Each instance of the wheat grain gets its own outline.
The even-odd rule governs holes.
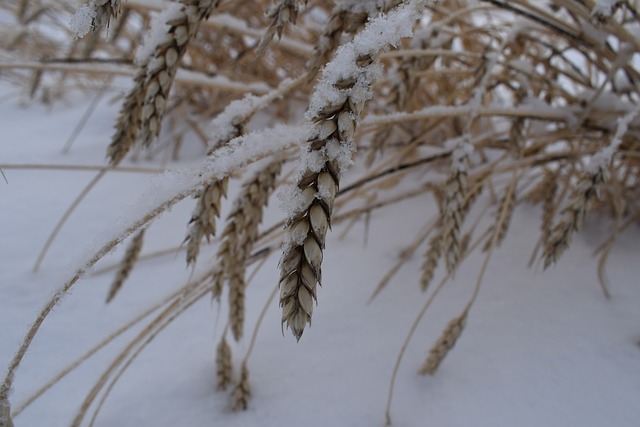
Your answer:
[[[440,337],[431,349],[428,357],[421,367],[419,373],[423,375],[434,375],[439,366],[449,352],[453,347],[460,336],[466,324],[468,310],[465,310],[461,315],[451,320],[447,326],[443,331]]]
[[[231,350],[224,335],[223,336],[218,345],[216,351],[216,375],[217,381],[216,386],[218,390],[226,390],[229,385],[232,381],[232,375],[233,371]]]
[[[109,303],[117,294],[128,277],[136,262],[142,249],[145,230],[143,229],[136,234],[127,248],[125,255],[121,262],[119,269],[114,280],[111,285],[106,299],[106,303]]]

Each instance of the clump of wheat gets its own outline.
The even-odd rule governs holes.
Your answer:
[[[13,361],[0,391],[0,427],[11,425],[8,395],[17,367],[44,318],[87,269],[123,239],[143,228],[155,233],[152,220],[179,200],[197,196],[185,246],[188,265],[208,270],[170,299],[167,307],[122,355],[123,364],[135,358],[136,345],[151,339],[196,299],[212,294],[218,300],[228,289],[230,331],[236,340],[244,340],[248,264],[272,255],[282,240],[279,287],[282,324],[299,340],[313,316],[329,227],[367,217],[376,209],[429,193],[439,205],[439,213],[416,226],[421,229],[377,289],[394,284],[393,276],[414,251],[425,253],[419,280],[429,304],[472,250],[485,248],[487,264],[509,232],[510,218],[522,200],[541,207],[542,225],[532,261],[540,259],[546,267],[558,260],[594,209],[614,219],[600,256],[602,265],[619,236],[640,217],[638,162],[640,127],[638,108],[640,70],[632,58],[640,49],[635,30],[639,16],[633,2],[514,2],[487,1],[479,5],[465,0],[421,1],[344,0],[339,2],[290,0],[239,2],[182,0],[159,12],[157,2],[89,1],[89,33],[77,40],[64,23],[71,3],[6,0],[0,7],[11,22],[0,21],[0,76],[23,86],[25,97],[54,103],[72,89],[106,88],[116,76],[129,76],[133,84],[123,99],[113,138],[105,144],[110,168],[123,168],[132,153],[144,151],[152,158],[162,152],[179,155],[186,144],[210,163],[243,148],[252,153],[231,167],[204,168],[188,189],[172,194],[121,233],[75,273],[37,319]],[[431,375],[460,336],[471,305],[448,325],[420,371]],[[263,210],[281,175],[286,182],[284,227],[261,228]],[[271,131],[277,123],[297,123],[305,106],[305,136],[299,137],[300,149],[276,142],[288,135]],[[215,352],[219,387],[230,385],[230,350],[224,337]],[[232,397],[235,409],[246,409],[250,393],[246,359]],[[229,194],[232,205],[222,233],[216,238],[216,224],[224,207],[229,181],[240,177],[245,183],[238,194]],[[114,295],[140,253],[133,241],[114,283]],[[214,261],[196,263],[203,243],[218,244]],[[39,29],[46,25],[69,37],[66,44]],[[120,364],[108,368],[94,391],[102,390]],[[152,20],[158,35],[140,46]],[[350,163],[357,163],[345,185],[343,177]],[[249,168],[257,173],[246,180],[243,175]],[[264,157],[264,169],[251,164]],[[253,135],[251,150],[242,145]]]

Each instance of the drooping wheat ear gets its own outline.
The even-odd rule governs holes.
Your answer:
[[[270,42],[276,34],[277,34],[280,39],[287,23],[295,24],[301,4],[304,3],[306,6],[307,0],[279,0],[270,5],[265,13],[266,17],[271,20],[269,26],[259,42],[258,51],[262,52]]]
[[[420,375],[434,375],[439,366],[449,352],[453,347],[460,336],[466,324],[468,309],[464,309],[466,310],[459,316],[451,320],[442,333],[440,337],[431,349],[427,358],[419,370]]]
[[[141,229],[133,238],[128,247],[122,260],[118,271],[114,280],[111,285],[106,299],[106,303],[109,303],[117,294],[128,277],[138,259],[140,253],[142,249],[145,229]]]
[[[574,233],[581,229],[586,213],[593,199],[599,196],[599,190],[608,177],[608,170],[612,162],[614,155],[622,143],[623,138],[632,122],[640,113],[640,104],[618,119],[616,129],[609,144],[601,149],[592,156],[587,167],[586,175],[580,181],[568,204],[561,213],[562,221],[552,230],[543,254],[545,268],[555,262],[569,246]]]
[[[460,258],[461,253],[460,246],[460,231],[464,220],[465,200],[467,195],[468,185],[468,173],[467,173],[470,149],[470,143],[462,140],[455,148],[452,153],[452,160],[451,169],[446,182],[444,210],[442,217],[442,250],[444,254],[447,270],[451,274],[456,268]]]
[[[228,177],[220,180],[217,180],[206,186],[197,196],[197,204],[192,215],[190,222],[189,232],[186,239],[187,243],[187,264],[195,263],[199,254],[201,241],[205,237],[209,240],[216,233],[216,218],[220,216],[221,202],[222,197],[227,197]]]
[[[218,345],[216,351],[216,367],[217,389],[222,391],[226,390],[232,381],[233,368],[232,363],[232,356],[231,349],[228,344],[224,335],[223,336]]]
[[[330,225],[333,203],[338,190],[341,165],[338,156],[350,158],[354,148],[353,137],[356,126],[356,122],[365,101],[355,103],[345,94],[337,103],[329,105],[320,111],[315,119],[316,125],[307,139],[309,150],[307,156],[310,160],[297,184],[295,197],[300,205],[295,207],[295,214],[287,220],[283,254],[280,264],[281,269],[280,282],[280,305],[282,309],[282,324],[286,323],[298,341],[302,335],[306,324],[310,323],[316,292],[316,285],[321,282],[321,265],[326,233]],[[344,89],[353,85],[354,81]]]
[[[170,91],[177,71],[179,62],[186,50],[189,43],[197,33],[200,23],[207,18],[212,10],[218,5],[220,0],[181,0],[182,6],[166,23],[169,27],[163,38],[156,45],[147,65],[145,81],[144,85],[145,89],[144,99],[141,111],[141,125],[139,137],[144,146],[148,146],[159,134]]]
[[[278,158],[257,173],[254,177],[244,184],[241,192],[234,204],[234,208],[229,215],[225,228],[222,234],[222,241],[218,254],[219,259],[226,279],[229,284],[229,320],[232,332],[236,341],[241,339],[243,330],[245,313],[244,304],[246,283],[245,278],[246,260],[250,254],[258,233],[263,214],[263,208],[267,205],[269,197],[275,188],[276,180],[281,170],[282,164],[282,159]]]
[[[598,196],[601,185],[606,181],[607,175],[606,168],[598,168],[596,172],[587,174],[578,184],[570,199],[569,203],[561,212],[561,221],[554,228],[550,235],[543,254],[544,260],[544,269],[557,261],[571,243],[574,232],[578,232],[582,227],[585,216],[594,198]]]
[[[211,283],[211,288],[212,298],[219,301],[221,297],[223,291],[224,283],[224,272],[220,266],[216,266],[212,273],[210,277]]]
[[[494,236],[488,240],[483,250],[486,251],[492,246],[498,247],[505,238],[516,203],[517,197],[516,192],[517,180],[514,176],[505,190],[498,204],[498,208],[496,212],[494,224],[490,228],[490,236]]]
[[[335,196],[338,190],[340,172],[350,164],[355,147],[353,139],[360,114],[366,100],[372,96],[371,87],[380,74],[380,65],[374,63],[374,57],[390,44],[397,44],[401,38],[410,36],[422,2],[416,0],[405,3],[386,16],[372,20],[350,43],[344,45],[337,51],[334,59],[325,67],[322,78],[314,91],[305,118],[315,125],[307,137],[306,150],[300,160],[297,170],[296,185],[291,191],[280,268],[280,305],[282,309],[282,325],[286,324],[298,341],[302,335],[305,327],[311,320],[317,284],[321,283],[321,265],[326,234],[330,224]]]
[[[233,409],[237,411],[242,410],[246,410],[248,406],[248,402],[251,396],[251,388],[248,380],[249,372],[245,361],[241,367],[240,378],[238,382],[235,387],[233,394]]]
[[[435,270],[438,264],[438,261],[442,253],[442,230],[439,226],[437,233],[430,239],[428,248],[426,252],[424,261],[422,265],[421,286],[422,290],[426,291],[434,276]]]
[[[330,225],[333,202],[338,191],[339,177],[339,166],[336,159],[329,160],[323,152],[330,137],[338,132],[338,127],[334,119],[328,119],[317,126],[312,133],[313,137],[308,141],[311,147],[318,147],[317,154],[326,158],[319,170],[307,170],[297,186],[299,193],[297,197],[301,202],[296,215],[287,222],[283,254],[280,264],[280,305],[282,309],[282,324],[286,323],[298,340],[302,335],[305,325],[311,322],[311,314],[313,310],[313,303],[316,298],[316,285],[321,282],[321,265],[326,233]],[[338,144],[335,140],[330,143]],[[356,127],[352,123],[352,129]]]
[[[118,165],[121,161],[135,144],[140,127],[140,115],[145,93],[146,64],[142,64],[134,79],[134,86],[128,94],[124,101],[119,114],[116,125],[116,130],[107,151],[107,156],[112,166]]]

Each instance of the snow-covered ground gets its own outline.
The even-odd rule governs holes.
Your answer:
[[[600,244],[607,223],[594,215],[556,267],[528,269],[526,265],[538,235],[539,211],[524,205],[517,210],[507,240],[495,254],[461,338],[433,377],[421,377],[416,372],[445,325],[463,309],[471,294],[484,256],[480,252],[470,257],[443,290],[425,316],[408,347],[395,384],[392,411],[394,426],[637,426],[640,419],[640,252],[638,227],[631,227],[614,248],[607,266],[612,298],[606,301],[600,289],[591,252]],[[366,246],[363,225],[356,226],[341,240],[342,227],[336,227],[329,235],[323,267],[323,284],[312,324],[298,344],[289,333],[281,334],[278,301],[271,303],[249,362],[253,398],[247,412],[232,413],[229,394],[215,390],[215,348],[225,323],[226,307],[203,298],[157,337],[120,379],[95,422],[95,426],[283,426],[383,426],[388,387],[395,360],[412,323],[428,297],[418,289],[422,250],[402,268],[385,290],[369,304],[370,294],[424,221],[427,196],[373,212]],[[37,274],[31,271],[36,255],[60,216],[96,171],[4,168],[8,183],[0,180],[0,366],[6,367],[38,311],[87,253],[103,230],[112,226],[150,184],[151,174],[114,172],[107,175],[82,203],[58,237]],[[47,319],[17,373],[11,401],[14,409],[52,376],[115,329],[187,281],[191,274],[179,253],[141,262],[117,298],[109,305],[103,304],[113,272],[84,277]],[[67,155],[60,151],[88,105],[89,97],[48,108],[38,104],[23,106],[10,94],[13,89],[2,85],[0,109],[0,164],[69,164],[102,165],[118,106],[103,100]],[[133,335],[129,333],[89,360],[14,419],[16,427],[52,427],[69,425],[80,403],[103,369]],[[178,245],[184,238],[193,202],[185,200],[151,227],[145,243],[144,253]],[[252,331],[261,310],[278,281],[277,253],[262,268],[247,292],[247,337]],[[236,372],[249,344],[246,340],[232,347]],[[117,263],[124,250],[119,248],[98,264],[98,268]],[[272,223],[282,216],[274,200],[265,222]],[[214,248],[200,255],[204,263],[213,258]],[[141,160],[139,166],[156,167]]]

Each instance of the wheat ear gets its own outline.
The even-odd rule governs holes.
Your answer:
[[[423,375],[433,375],[437,370],[439,366],[460,336],[466,324],[468,310],[465,310],[461,315],[451,320],[442,333],[440,337],[431,349],[428,357],[418,372]]]
[[[224,275],[229,284],[229,319],[231,330],[235,339],[240,341],[243,331],[245,310],[244,306],[246,282],[245,278],[246,260],[250,254],[259,231],[259,225],[262,221],[263,209],[267,204],[270,195],[273,191],[282,166],[282,159],[278,158],[261,170],[250,180],[244,184],[241,193],[235,202],[235,207],[229,215],[225,228],[222,234],[222,241],[218,254]]]
[[[209,239],[216,234],[216,218],[220,216],[221,204],[222,197],[227,197],[228,177],[220,180],[217,180],[206,186],[197,196],[197,203],[191,218],[188,234],[186,238],[187,244],[187,263],[192,264],[196,262],[200,249],[200,245],[203,238]]]
[[[271,21],[265,33],[260,40],[258,48],[258,52],[263,52],[273,38],[277,34],[280,39],[287,23],[295,24],[301,4],[306,4],[308,0],[279,0],[269,6],[265,14],[266,18]]]
[[[353,139],[358,121],[366,100],[372,96],[371,87],[379,74],[379,66],[374,64],[374,57],[390,44],[398,43],[401,38],[410,36],[421,1],[411,1],[396,9],[386,17],[374,20],[350,42],[337,51],[335,58],[324,68],[323,77],[312,95],[306,119],[315,125],[307,138],[307,150],[301,159],[298,168],[291,209],[286,223],[282,257],[280,261],[280,305],[282,309],[282,325],[286,324],[298,341],[301,337],[306,324],[310,323],[316,294],[316,287],[321,281],[321,265],[326,234],[330,224],[334,200],[338,189],[340,172],[350,164],[355,147]]]
[[[126,250],[125,255],[121,262],[119,269],[114,280],[111,285],[106,299],[106,303],[109,303],[117,294],[128,277],[138,259],[140,253],[142,249],[145,229],[141,229],[133,238]]]
[[[517,194],[516,196],[517,179],[515,176],[510,182],[501,198],[496,212],[494,224],[490,228],[489,233],[494,237],[488,240],[483,249],[486,252],[493,244],[496,248],[501,244],[505,237],[510,223],[513,212],[515,210]]]
[[[251,388],[248,380],[249,372],[246,363],[243,363],[241,367],[240,378],[238,382],[235,387],[233,394],[233,409],[237,411],[247,409],[249,400],[251,396]]]
[[[182,6],[177,13],[168,20],[169,29],[166,33],[164,39],[157,44],[148,62],[145,85],[146,89],[145,96],[141,112],[141,120],[140,139],[144,145],[149,145],[153,139],[159,135],[162,121],[166,108],[168,98],[178,67],[179,62],[186,50],[189,43],[197,33],[200,23],[208,17],[210,13],[218,4],[220,0],[181,0]]]
[[[216,350],[216,367],[217,389],[222,391],[227,389],[232,380],[233,367],[232,364],[232,356],[231,349],[226,340],[225,334],[220,341]]]
[[[107,151],[107,157],[112,165],[118,165],[121,161],[135,144],[140,126],[140,114],[145,94],[146,64],[142,64],[134,79],[134,85],[123,102],[116,124],[116,130]]]
[[[600,168],[595,174],[589,174],[582,179],[578,184],[576,189],[572,195],[569,203],[561,212],[562,219],[551,232],[543,255],[545,268],[556,262],[559,258],[569,246],[572,240],[574,232],[578,232],[582,227],[586,213],[593,199],[597,197],[600,187],[606,180],[606,172],[604,168]]]
[[[451,169],[446,182],[445,200],[442,221],[442,247],[448,272],[453,273],[457,266],[461,255],[460,234],[464,217],[465,203],[465,199],[468,187],[468,174],[469,150],[470,143],[461,141],[452,152],[452,160]]]
[[[442,253],[442,235],[439,228],[439,231],[430,239],[427,251],[426,251],[423,264],[422,263],[421,286],[422,290],[425,292],[433,279],[435,270],[438,264],[438,261]]]

